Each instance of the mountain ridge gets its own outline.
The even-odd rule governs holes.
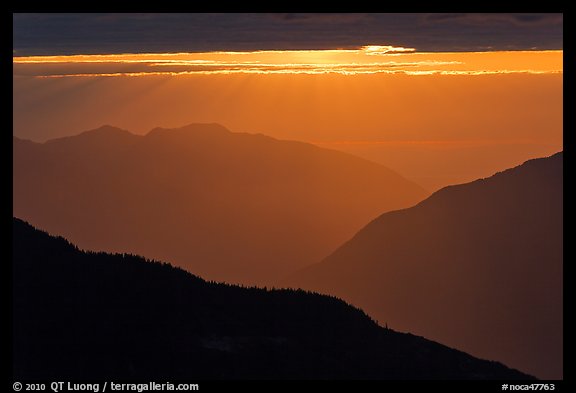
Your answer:
[[[157,128],[144,136],[138,136],[113,128],[105,127],[62,140],[32,145],[13,140],[13,209],[15,214],[42,228],[65,235],[84,249],[130,252],[166,260],[198,271],[208,278],[233,282],[268,284],[285,273],[318,260],[355,232],[368,220],[387,210],[410,205],[427,195],[422,188],[381,165],[350,155],[299,142],[284,141],[262,135],[234,133],[217,124],[193,124],[174,130]]]
[[[378,167],[384,168],[392,174],[402,177],[399,173],[383,165],[366,158],[360,157],[353,154],[337,150],[330,149],[306,142],[295,140],[277,138],[261,133],[241,132],[231,131],[219,123],[190,123],[184,126],[173,128],[155,127],[143,134],[136,134],[122,128],[106,124],[96,128],[80,132],[79,134],[65,136],[49,139],[43,142],[39,142],[28,139],[12,136],[14,140],[29,142],[39,145],[51,145],[81,139],[91,139],[108,137],[141,138],[151,138],[193,136],[203,135],[210,136],[245,136],[270,142],[282,142],[309,149],[320,151],[329,151],[333,154],[339,155],[343,157],[352,157],[356,160],[360,160]],[[412,181],[406,180],[409,182],[421,188],[421,187]]]
[[[209,282],[180,269],[136,256],[81,251],[62,237],[55,237],[34,228],[20,219],[13,218],[13,294],[14,304],[13,377],[21,379],[50,378],[59,377],[73,379],[101,378],[130,379],[152,378],[219,379],[477,379],[534,379],[530,376],[496,362],[476,359],[464,353],[414,335],[401,333],[380,327],[362,311],[337,298],[300,291],[248,288]]]
[[[283,284],[335,295],[365,310],[374,318],[387,321],[393,327],[436,338],[478,356],[497,359],[545,378],[562,378],[562,332],[563,200],[562,196],[563,156],[561,152],[549,157],[531,160],[521,165],[473,182],[444,188],[412,207],[385,213],[373,220],[321,262],[305,268],[288,278]],[[531,318],[533,314],[546,315],[545,319]]]
[[[496,177],[506,176],[511,171],[518,169],[525,169],[535,163],[537,163],[548,158],[552,159],[560,157],[561,159],[563,156],[563,152],[558,152],[546,157],[536,158],[528,160],[525,162],[514,167],[505,169],[485,178],[480,178],[470,182],[445,186],[434,192],[428,197],[411,207],[397,210],[400,211],[413,208],[416,208],[421,205],[425,205],[436,202],[437,199],[443,198],[446,193],[458,192],[464,188],[461,187],[476,186],[481,186],[484,182]],[[376,224],[388,214],[393,214],[396,210],[384,213],[370,222],[349,240],[350,241],[360,234],[362,232],[368,229],[374,223]]]

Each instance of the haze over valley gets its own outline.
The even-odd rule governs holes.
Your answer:
[[[269,285],[289,273],[316,262],[331,252],[369,221],[384,212],[411,206],[428,196],[426,191],[386,167],[347,154],[293,141],[281,141],[262,135],[234,133],[216,124],[194,124],[170,130],[156,128],[143,137],[109,126],[40,144],[13,138],[13,209],[16,216],[53,233],[58,233],[84,249],[134,253],[168,261],[211,280],[248,284]]]

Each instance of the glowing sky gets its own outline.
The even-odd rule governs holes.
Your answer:
[[[414,48],[370,45],[354,50],[317,50],[279,51],[229,52],[101,55],[45,56],[14,57],[14,74],[47,77],[82,76],[129,76],[168,75],[172,76],[198,74],[208,75],[242,73],[267,74],[323,74],[330,73],[348,75],[383,73],[392,74],[423,75],[437,74],[448,75],[474,75],[508,73],[562,73],[562,51],[461,52],[451,53],[416,53]]]
[[[283,139],[306,141],[325,147],[346,151],[386,165],[429,189],[487,176],[528,159],[551,154],[562,149],[563,79],[562,14],[143,14],[14,14],[13,101],[13,135],[39,141],[74,134],[108,124],[142,134],[155,127],[179,127],[193,122],[220,123],[233,131],[259,133]]]

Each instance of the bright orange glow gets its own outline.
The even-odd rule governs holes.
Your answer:
[[[497,140],[391,140],[348,140],[326,141],[309,141],[310,143],[329,146],[336,145],[384,145],[391,146],[414,145],[432,145],[453,148],[484,145],[499,144],[538,144],[542,142],[538,140],[514,139],[509,140],[503,139],[499,139]]]
[[[387,46],[367,46],[357,50],[274,51],[153,54],[91,55],[59,56],[14,57],[14,74],[25,73],[43,77],[132,76],[210,74],[232,74],[237,73],[260,74],[323,74],[330,73],[348,75],[384,73],[390,74],[427,75],[432,74],[455,75],[471,75],[519,73],[562,73],[562,51],[469,52],[445,53],[416,53],[412,48],[398,48]]]

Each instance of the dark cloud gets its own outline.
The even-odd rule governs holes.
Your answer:
[[[274,14],[267,14],[271,17],[285,22],[309,22],[316,23],[314,22],[329,23],[354,23],[363,20],[367,20],[370,18],[370,14],[362,13],[278,13]]]
[[[463,25],[470,25],[488,27],[498,25],[525,26],[528,27],[535,26],[562,27],[563,19],[562,14],[556,14],[514,13],[447,13],[440,13],[427,15],[425,19],[429,22],[442,22],[453,23]]]
[[[351,13],[233,14],[149,14],[143,13],[125,14],[70,14],[14,14],[13,43],[15,55],[120,53],[157,52],[186,52],[222,50],[311,49],[354,48],[366,45],[389,45],[415,48],[420,51],[458,51],[496,49],[562,49],[562,14],[363,14]]]

